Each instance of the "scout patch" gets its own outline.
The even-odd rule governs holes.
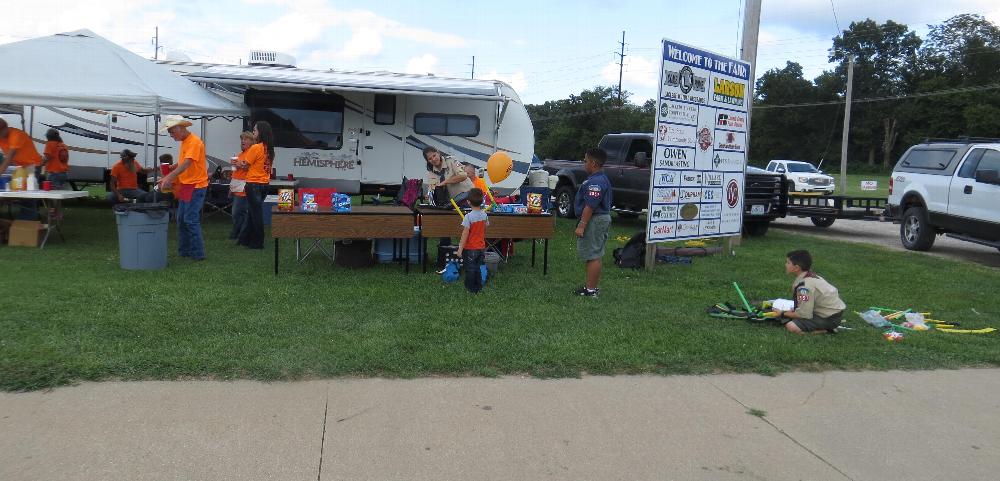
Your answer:
[[[802,287],[798,289],[797,297],[797,301],[802,302],[807,302],[809,299],[809,289],[805,287]]]
[[[601,193],[601,187],[597,185],[592,185],[588,186],[588,195],[591,197],[600,197]]]

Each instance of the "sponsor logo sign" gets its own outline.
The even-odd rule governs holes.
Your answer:
[[[731,179],[728,184],[726,188],[726,202],[730,208],[735,208],[739,202],[740,198],[740,189],[739,185],[735,179]]]
[[[746,130],[746,115],[738,112],[725,111],[719,110],[717,116],[717,120],[716,124],[718,128],[727,129]]]
[[[664,124],[666,128],[665,143],[674,145],[695,146],[696,140],[695,127],[691,126],[676,125]]]
[[[671,123],[688,124],[696,124],[698,119],[698,106],[695,105],[669,101],[662,101],[660,109],[660,116],[661,120]]]
[[[701,219],[717,219],[721,217],[722,207],[721,209],[721,204],[715,203],[703,203],[701,206]]]
[[[716,131],[716,141],[715,150],[724,150],[745,151],[745,146],[746,134],[744,133],[724,131]]]
[[[651,222],[668,221],[673,221],[677,219],[679,209],[678,205],[654,205],[649,214]]]
[[[721,202],[722,196],[722,189],[721,188],[717,189],[703,189],[702,197],[703,201],[708,202]]]
[[[681,172],[681,181],[682,185],[695,185],[700,186],[702,182],[702,174],[699,172]]]
[[[651,238],[665,239],[676,237],[676,225],[672,222],[665,223],[661,223],[653,224],[649,232],[651,232]]]
[[[868,191],[872,191],[877,190],[878,186],[878,181],[861,181],[860,186],[861,190]]]
[[[712,162],[713,169],[720,171],[742,171],[744,166],[744,154],[737,152],[714,151]]]
[[[659,204],[667,204],[676,203],[678,199],[678,188],[654,188],[653,191],[652,202]]]
[[[712,133],[710,129],[706,127],[702,127],[698,132],[697,137],[698,147],[703,151],[707,151],[712,145],[713,140]]]
[[[704,219],[704,209],[703,212],[703,219],[700,223],[700,235],[708,235],[719,234],[721,230],[721,225],[719,219]]]
[[[723,174],[720,172],[704,172],[702,177],[704,186],[710,186],[721,187],[723,182]]]
[[[678,199],[679,202],[700,202],[702,198],[702,189],[680,189]]]
[[[742,83],[723,78],[716,77],[713,82],[713,101],[742,107],[745,101],[746,85]]]
[[[657,149],[656,169],[689,169],[693,168],[694,162],[695,152],[693,148],[662,147]]]
[[[700,221],[679,221],[677,224],[677,237],[690,237],[699,235],[700,229]]]
[[[669,170],[665,171],[657,170],[654,175],[654,187],[658,187],[677,186],[679,183],[679,177],[677,172]]]

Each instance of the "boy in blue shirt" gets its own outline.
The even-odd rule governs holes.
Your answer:
[[[599,284],[602,268],[602,262],[611,221],[610,212],[612,201],[612,192],[610,182],[602,170],[607,157],[603,149],[593,148],[586,151],[584,158],[585,168],[589,176],[580,186],[575,199],[575,211],[581,213],[579,223],[576,229],[578,257],[586,264],[586,285],[576,290],[575,294],[586,297],[597,297],[600,291]]]

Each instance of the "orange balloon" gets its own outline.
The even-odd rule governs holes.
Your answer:
[[[490,156],[487,162],[487,171],[491,183],[496,184],[501,182],[507,178],[511,173],[513,169],[513,160],[506,152],[498,151]]]

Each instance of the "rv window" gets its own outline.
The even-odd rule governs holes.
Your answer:
[[[395,123],[396,98],[392,95],[384,95],[376,94],[374,100],[374,123],[381,125],[391,125]]]
[[[259,120],[264,120],[270,123],[274,132],[275,147],[309,149],[337,150],[343,147],[343,121],[344,99],[338,95],[307,93],[249,91],[246,95],[246,100],[251,109],[251,124]]]
[[[478,135],[480,130],[480,122],[478,117],[467,115],[435,114],[417,113],[414,117],[414,129],[415,133],[425,135],[445,135],[474,137]]]

